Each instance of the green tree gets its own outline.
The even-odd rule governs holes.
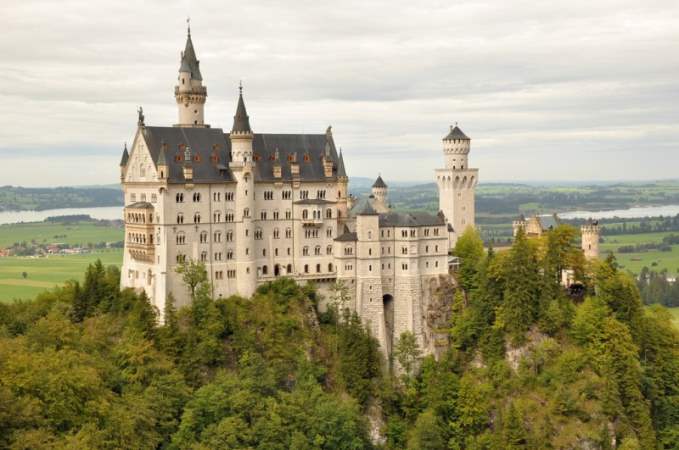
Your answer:
[[[394,355],[404,373],[406,380],[410,380],[414,374],[419,360],[421,356],[421,351],[418,345],[415,335],[409,331],[404,331],[400,336],[394,350]]]
[[[199,261],[190,260],[189,262],[185,262],[177,266],[176,272],[182,276],[182,280],[188,289],[191,297],[194,301],[196,299],[197,289],[206,285],[208,281],[207,272],[203,263]]]
[[[467,227],[461,236],[457,239],[454,251],[454,254],[460,258],[460,267],[457,276],[457,280],[464,290],[468,292],[474,289],[478,283],[476,278],[479,264],[484,255],[484,250],[483,243],[477,230],[473,227]]]

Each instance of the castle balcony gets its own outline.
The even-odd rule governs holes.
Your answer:
[[[126,248],[132,258],[139,261],[149,262],[153,262],[155,257],[155,246],[152,244],[126,242]]]
[[[201,86],[197,87],[195,86],[190,88],[192,89],[190,90],[181,92],[181,94],[190,95],[200,94],[201,95],[207,95],[207,91],[206,86]],[[180,92],[179,86],[175,86],[174,92],[176,96],[180,94]]]
[[[323,224],[323,219],[319,218],[305,218],[301,219],[302,225],[305,227],[321,227]]]

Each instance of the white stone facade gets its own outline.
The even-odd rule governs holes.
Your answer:
[[[337,281],[349,288],[350,305],[362,318],[388,354],[402,332],[411,330],[421,343],[426,342],[422,298],[430,298],[433,281],[448,274],[449,229],[461,230],[463,225],[473,225],[473,192],[478,171],[465,168],[458,167],[458,161],[448,164],[448,143],[445,139],[446,169],[436,172],[442,197],[442,215],[391,213],[387,201],[387,186],[379,177],[370,200],[351,206],[348,194],[348,180],[341,152],[337,152],[330,127],[323,135],[285,135],[252,133],[241,92],[233,127],[229,134],[204,124],[203,109],[205,98],[202,77],[188,69],[198,70],[192,43],[182,55],[177,96],[180,123],[172,127],[149,127],[141,118],[130,151],[125,150],[121,164],[121,181],[124,194],[126,235],[121,286],[145,291],[162,316],[168,295],[173,295],[177,307],[190,304],[190,294],[176,269],[189,260],[204,262],[214,297],[251,296],[258,285],[286,275],[300,282],[316,281],[323,292]]]

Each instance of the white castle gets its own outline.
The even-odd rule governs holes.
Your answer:
[[[250,296],[259,285],[287,275],[299,282],[315,282],[327,299],[329,287],[341,281],[349,292],[349,307],[358,313],[387,353],[403,331],[413,331],[424,351],[433,351],[433,332],[425,323],[426,304],[432,292],[448,274],[448,252],[465,228],[474,225],[474,194],[479,171],[468,167],[470,140],[456,125],[443,140],[445,168],[434,171],[439,190],[439,215],[391,212],[387,200],[387,184],[378,176],[369,198],[356,202],[348,194],[348,178],[341,149],[338,153],[330,126],[321,134],[281,134],[255,133],[251,127],[241,87],[231,132],[205,124],[204,107],[207,94],[189,30],[174,92],[178,110],[178,123],[173,126],[146,126],[141,108],[132,147],[124,150],[120,166],[124,196],[125,244],[121,286],[144,290],[161,313],[170,293],[179,307],[190,303],[189,290],[175,269],[189,260],[204,262],[215,298],[233,295]]]

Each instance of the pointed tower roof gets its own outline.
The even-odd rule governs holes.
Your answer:
[[[470,140],[470,138],[464,134],[460,128],[459,128],[456,123],[455,125],[450,127],[450,131],[446,137],[445,136],[443,140]]]
[[[189,26],[187,34],[187,38],[184,50],[181,55],[181,61],[180,65],[179,72],[187,72],[191,73],[191,77],[196,80],[202,81],[202,76],[200,72],[199,65],[194,48],[192,41]]]
[[[243,98],[242,89],[242,83],[239,87],[239,96],[238,103],[233,125],[231,132],[234,133],[252,133],[249,121],[249,117],[247,113]]]
[[[338,159],[337,176],[340,177],[347,177],[343,158],[342,149],[340,148],[339,156]]]
[[[372,206],[370,201],[364,201],[363,205],[360,206],[356,213],[356,215],[379,215]]]
[[[386,184],[381,177],[381,175],[378,175],[378,177],[372,186],[374,188],[387,188],[387,186]]]
[[[126,166],[129,159],[129,155],[126,143],[125,142],[124,149],[121,159],[120,164],[121,167]]]

